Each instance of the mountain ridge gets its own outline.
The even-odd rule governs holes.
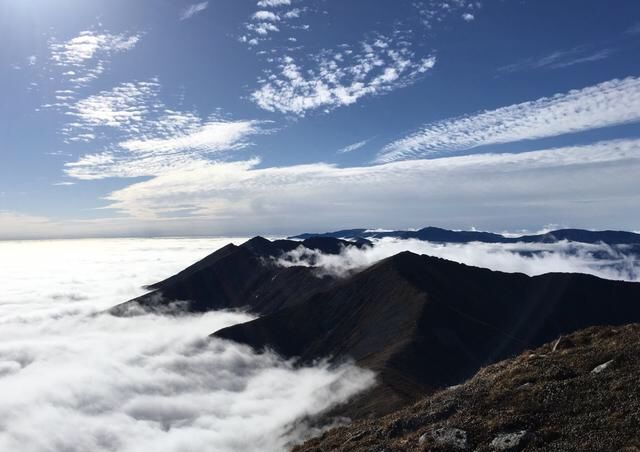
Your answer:
[[[289,237],[289,239],[300,240],[316,237],[327,237],[347,239],[366,238],[386,238],[411,239],[447,243],[469,243],[473,242],[490,243],[554,243],[564,240],[592,244],[603,243],[611,245],[633,245],[640,244],[640,234],[632,232],[611,230],[595,231],[580,229],[560,229],[539,234],[523,235],[516,237],[510,237],[495,233],[480,231],[456,231],[431,226],[416,230],[377,231],[363,228],[342,230],[333,232],[319,233],[305,233]]]
[[[410,402],[420,395],[465,380],[481,367],[580,328],[603,323],[619,324],[640,320],[640,284],[603,280],[594,276],[568,273],[553,273],[532,277],[519,273],[507,273],[472,267],[443,259],[404,252],[379,262],[371,267],[316,294],[301,303],[249,322],[214,332],[214,336],[247,344],[258,350],[271,349],[287,358],[298,358],[302,364],[329,357],[337,361],[350,358],[358,365],[379,372],[379,386],[344,413],[357,418],[372,412],[384,413]]]
[[[336,278],[330,275],[318,275],[314,268],[295,266],[287,267],[274,264],[274,260],[301,246],[328,254],[337,254],[345,247],[353,246],[360,247],[367,245],[366,241],[352,242],[331,238],[313,238],[301,242],[286,240],[270,240],[257,236],[240,245],[229,244],[211,254],[169,278],[148,286],[151,292],[113,307],[108,311],[115,315],[133,315],[148,311],[175,313],[189,312],[196,313],[225,309],[241,309],[258,314],[272,313],[283,307],[297,303],[312,294],[333,284]]]

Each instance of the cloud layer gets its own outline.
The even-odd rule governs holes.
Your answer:
[[[166,317],[148,315],[134,318],[120,318],[93,314],[109,305],[140,293],[139,284],[164,277],[222,244],[211,240],[137,240],[34,242],[27,243],[7,242],[0,244],[2,267],[9,269],[7,288],[0,304],[0,427],[0,449],[29,452],[60,451],[126,451],[153,450],[167,452],[211,450],[224,451],[284,450],[286,445],[311,433],[299,420],[345,399],[372,383],[372,374],[347,365],[332,370],[322,363],[312,368],[296,369],[290,364],[269,353],[257,355],[247,348],[219,340],[205,340],[212,331],[251,318],[243,313],[212,313],[200,316]]]
[[[592,86],[545,98],[466,116],[445,120],[427,125],[417,132],[387,145],[376,159],[380,162],[386,162],[420,157],[445,152],[465,150],[480,146],[544,138],[640,121],[640,111],[637,107],[640,103],[640,77],[629,77],[624,79],[615,79]]]
[[[196,161],[147,181],[137,183],[109,194],[110,207],[141,219],[160,218],[178,209],[189,209],[195,220],[199,217],[215,219],[215,224],[223,230],[264,231],[264,225],[287,225],[287,231],[373,224],[388,227],[431,224],[453,227],[481,227],[487,229],[518,229],[529,224],[557,223],[559,219],[570,218],[570,224],[590,223],[591,227],[597,227],[599,214],[602,221],[637,221],[628,206],[637,200],[636,180],[640,162],[640,140],[622,140],[598,143],[593,145],[544,150],[518,154],[484,154],[428,160],[405,161],[372,166],[342,168],[322,163],[284,167],[258,168],[259,160],[223,163]],[[596,187],[592,180],[602,181]]]

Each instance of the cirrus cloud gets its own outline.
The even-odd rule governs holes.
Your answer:
[[[615,79],[588,87],[505,107],[428,124],[417,132],[388,144],[377,157],[377,162],[386,162],[420,157],[438,153],[465,150],[480,146],[544,138],[640,121],[640,77],[628,77],[624,79]]]

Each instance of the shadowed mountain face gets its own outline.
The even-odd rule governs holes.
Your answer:
[[[379,384],[346,408],[343,413],[355,417],[373,413],[386,413],[439,388],[463,381],[484,365],[499,360],[567,333],[592,325],[617,324],[640,321],[640,284],[605,280],[582,274],[548,274],[535,277],[486,270],[431,257],[404,252],[382,261],[366,270],[311,296],[303,303],[286,308],[251,322],[221,330],[216,336],[248,344],[257,349],[271,348],[286,357],[299,357],[304,363],[328,356],[336,360],[351,358],[359,365],[378,371]]]
[[[170,310],[176,301],[186,301],[179,306],[181,312],[203,312],[215,310],[241,308],[254,313],[267,314],[298,303],[312,295],[331,286],[335,281],[333,277],[317,275],[314,269],[302,267],[284,267],[273,264],[273,259],[300,246],[327,254],[338,254],[344,246],[364,246],[366,242],[355,243],[331,238],[312,238],[302,242],[286,240],[270,241],[261,237],[256,237],[239,246],[231,244],[224,247],[172,277],[150,286],[151,292],[140,297],[112,308],[110,312],[115,315],[130,315],[144,310],[163,311]]]
[[[553,243],[564,240],[575,242],[592,244],[603,243],[610,245],[640,245],[640,234],[623,231],[592,231],[577,229],[565,229],[553,231],[543,234],[514,237],[506,237],[499,234],[475,231],[455,231],[433,227],[428,227],[415,231],[389,231],[383,232],[364,229],[352,229],[318,234],[312,233],[307,233],[292,237],[294,239],[307,239],[315,237],[328,237],[348,239],[363,238],[385,238],[414,239],[434,242],[449,243],[468,243],[472,242],[493,243]]]

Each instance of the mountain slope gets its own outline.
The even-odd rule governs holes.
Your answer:
[[[619,327],[592,327],[564,337],[514,358],[482,369],[470,380],[459,386],[448,388],[390,415],[376,419],[357,421],[348,426],[334,429],[296,448],[294,452],[348,451],[353,452],[385,451],[390,452],[430,451],[437,452],[467,450],[482,452],[501,450],[531,452],[600,452],[605,451],[636,452],[640,450],[640,392],[636,389],[640,370],[640,324]]]
[[[404,252],[382,261],[366,270],[315,295],[300,304],[250,322],[215,332],[216,336],[248,344],[258,349],[269,347],[287,357],[299,357],[304,363],[328,356],[338,360],[352,358],[357,364],[379,372],[379,385],[349,406],[345,413],[357,417],[374,412],[385,413],[438,388],[461,382],[483,366],[549,340],[559,335],[596,324],[620,324],[640,320],[640,284],[603,280],[589,275],[573,274],[548,274],[536,277],[498,272],[472,267],[441,259]]]
[[[327,276],[318,276],[314,269],[302,267],[282,267],[273,263],[273,259],[300,246],[320,251],[327,254],[337,254],[344,246],[363,246],[363,243],[354,243],[331,238],[314,238],[301,242],[285,240],[270,241],[261,237],[256,237],[239,246],[231,244],[222,248],[170,278],[150,286],[151,292],[135,299],[114,307],[109,311],[115,315],[128,315],[145,310],[163,311],[174,306],[176,301],[186,301],[178,306],[180,311],[193,312],[205,312],[211,310],[242,308],[255,313],[266,314],[297,303],[317,292],[329,288],[334,282],[334,278]]]

